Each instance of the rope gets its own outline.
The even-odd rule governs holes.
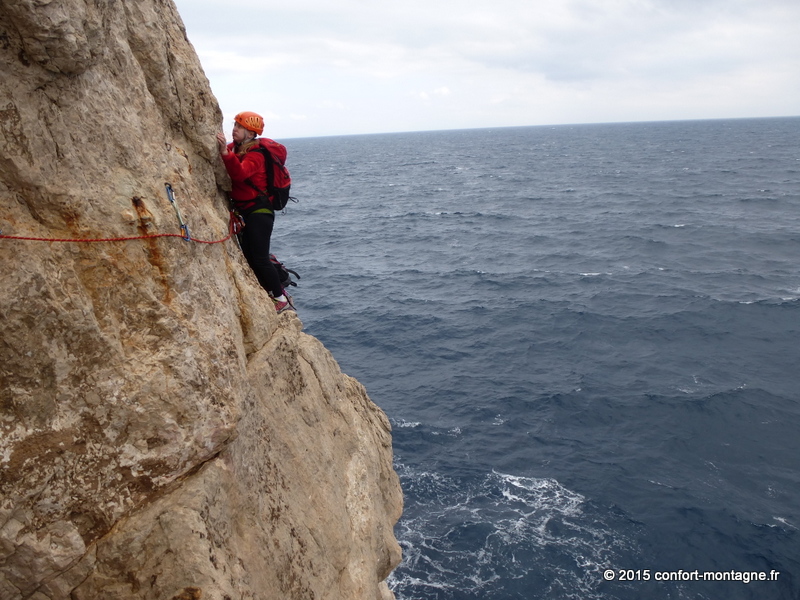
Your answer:
[[[51,238],[5,235],[0,232],[0,239],[9,239],[30,241],[55,242],[91,243],[108,242],[113,242],[137,240],[158,238],[175,237],[183,239],[187,241],[204,244],[217,244],[222,243],[228,240],[235,234],[241,232],[241,223],[238,217],[231,211],[230,215],[228,235],[222,239],[209,241],[194,238],[187,234],[170,233],[148,234],[144,235],[107,238],[77,239],[73,238]]]

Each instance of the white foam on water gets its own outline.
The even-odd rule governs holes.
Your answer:
[[[778,522],[787,527],[797,530],[799,528],[798,527],[789,522],[786,518],[775,516],[773,516],[773,519]]]
[[[398,600],[419,600],[423,598],[477,598],[513,592],[528,582],[535,582],[537,595],[590,599],[603,597],[598,590],[604,569],[621,562],[618,556],[629,553],[633,544],[587,502],[585,497],[565,487],[554,479],[521,476],[493,471],[481,477],[464,480],[429,472],[416,472],[398,463],[397,468],[407,495],[406,512],[397,527],[396,534],[403,550],[403,561],[388,581]]]

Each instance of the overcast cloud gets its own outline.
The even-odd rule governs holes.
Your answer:
[[[225,117],[224,129],[228,135],[233,115],[245,109],[265,115],[269,137],[282,138],[326,135],[527,125],[800,115],[800,0],[509,0],[445,2],[415,0],[387,3],[371,0],[296,0],[287,3],[268,0],[175,0]]]

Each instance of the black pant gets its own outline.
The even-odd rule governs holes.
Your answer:
[[[254,212],[244,216],[245,226],[240,238],[240,242],[244,255],[262,287],[276,297],[284,293],[278,273],[270,259],[270,241],[274,223],[274,214]]]

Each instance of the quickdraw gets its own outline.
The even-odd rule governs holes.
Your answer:
[[[170,202],[173,206],[175,210],[179,223],[181,230],[184,234],[183,238],[189,242],[191,238],[188,227],[184,221],[179,208],[176,200],[174,194],[172,187],[169,183],[166,183],[165,186],[168,198]]]

